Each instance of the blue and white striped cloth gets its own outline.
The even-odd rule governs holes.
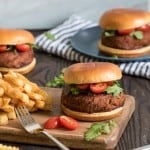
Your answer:
[[[60,25],[48,31],[50,34],[55,36],[55,40],[52,40],[45,35],[45,33],[43,33],[40,35],[36,37],[36,41],[35,43],[41,50],[46,52],[47,53],[53,54],[59,56],[68,60],[80,62],[100,61],[104,61],[102,60],[97,60],[94,58],[87,56],[84,55],[74,50],[74,49],[71,45],[70,41],[71,37],[75,35],[79,30],[89,28],[97,25],[90,21],[85,20],[78,16],[74,15],[70,17],[70,18]],[[132,75],[142,77],[149,79],[150,79],[150,62],[146,62],[142,61],[144,62],[131,62],[118,64],[124,74]]]

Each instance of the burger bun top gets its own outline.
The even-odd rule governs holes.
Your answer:
[[[65,69],[64,74],[64,81],[68,84],[78,84],[95,83],[104,82],[113,81],[121,79],[122,75],[122,73],[119,67],[116,65],[112,63],[106,62],[91,62],[87,63],[77,63],[72,65]]]
[[[142,26],[150,23],[150,13],[146,11],[137,9],[129,8],[116,8],[109,10],[105,12],[104,13],[100,18],[99,23],[100,27],[106,30],[121,30],[134,28]]]
[[[34,42],[34,37],[31,32],[30,32],[26,30],[14,29],[8,29],[0,28],[0,45],[10,45],[23,44],[28,43],[33,44]]]

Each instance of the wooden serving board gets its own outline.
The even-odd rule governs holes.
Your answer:
[[[113,119],[117,122],[117,126],[113,128],[110,134],[108,135],[103,135],[90,142],[86,142],[84,139],[84,132],[90,127],[92,123],[90,122],[80,122],[80,125],[78,129],[73,131],[69,131],[63,128],[47,130],[49,132],[69,147],[71,148],[82,149],[114,149],[116,146],[128,122],[135,108],[135,101],[133,97],[129,95],[126,95],[126,100],[122,114],[118,117]],[[47,139],[44,135],[40,134],[32,135],[23,130],[22,126],[20,124],[17,119],[15,120],[11,120],[7,126],[0,126],[0,140],[5,141],[17,142],[24,143],[42,145],[47,145],[56,146],[52,142]],[[60,109],[60,101],[61,89],[45,88],[46,91],[51,95],[52,95],[54,100],[53,103],[52,111],[50,112],[44,112],[42,111],[36,112],[32,114],[36,121],[43,125],[46,120],[51,116],[63,114],[62,113]]]

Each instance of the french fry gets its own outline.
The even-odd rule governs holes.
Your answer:
[[[2,73],[0,73],[0,78],[2,78]]]
[[[9,105],[9,103],[11,100],[11,98],[5,95],[5,96],[2,97],[3,105],[0,107],[4,107],[8,105]]]
[[[16,114],[14,110],[12,111],[7,113],[8,118],[9,120],[12,119],[16,119]]]
[[[14,146],[9,146],[1,144],[0,145],[0,150],[19,150],[19,148]]]
[[[7,125],[8,123],[8,118],[7,113],[3,112],[0,112],[0,125]]]
[[[45,102],[40,100],[36,100],[35,106],[40,109],[43,109],[45,105]]]
[[[20,79],[16,77],[18,76],[13,77],[15,76],[12,76],[12,74],[5,74],[4,76],[4,80],[10,83],[11,84],[15,85],[17,87],[23,87],[24,86],[24,82]]]
[[[1,86],[0,89],[0,97],[4,95],[4,90]]]
[[[3,100],[1,96],[0,99],[0,110],[3,105]]]
[[[8,113],[13,111],[14,110],[14,106],[8,105],[4,106],[2,108],[3,111]]]
[[[26,106],[31,109],[35,106],[35,101],[31,100],[29,100],[29,102]]]
[[[10,87],[9,83],[8,83],[2,79],[0,77],[0,87],[4,89],[5,92],[7,92],[7,91]]]
[[[28,95],[30,98],[36,100],[34,101],[39,101],[43,100],[43,99],[42,95],[41,95],[37,93],[28,93]]]
[[[30,84],[26,83],[24,85],[24,91],[27,93],[31,93],[32,91],[32,86]]]

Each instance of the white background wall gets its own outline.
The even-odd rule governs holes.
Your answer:
[[[59,24],[73,14],[76,14],[81,16],[87,19],[92,20],[97,23],[101,14],[108,9],[118,7],[135,7],[143,9],[148,9],[148,5],[147,0],[0,0],[0,27],[20,28],[33,29],[42,29],[46,28],[48,29],[53,27],[58,24]]]

